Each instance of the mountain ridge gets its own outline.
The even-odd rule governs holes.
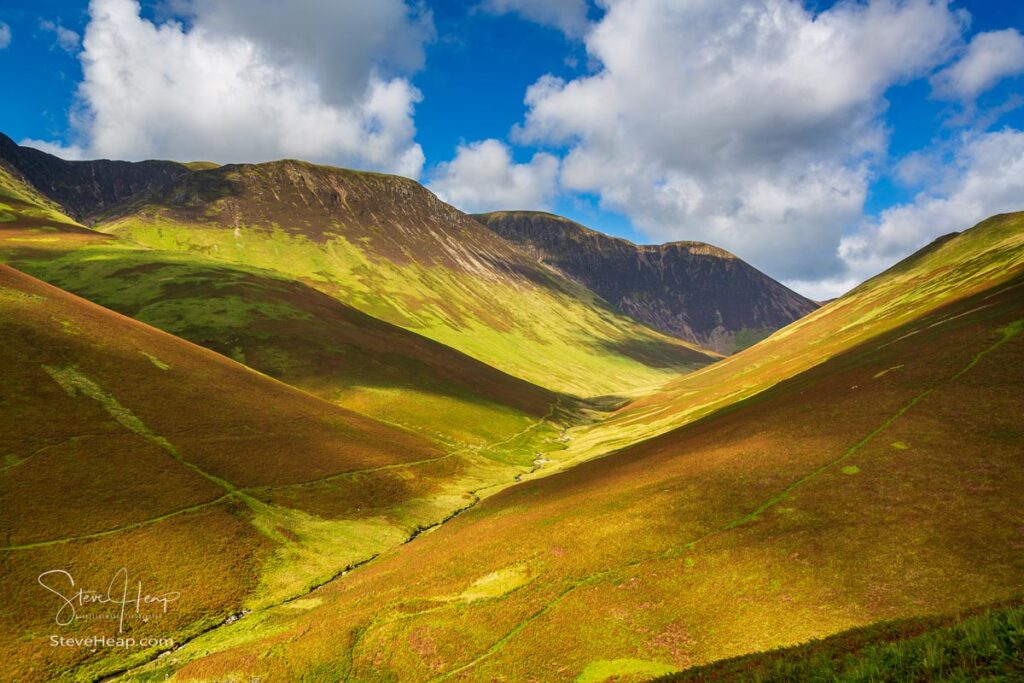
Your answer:
[[[151,248],[190,254],[266,269],[307,284],[371,316],[438,341],[506,373],[551,390],[585,397],[617,392],[647,391],[675,375],[717,360],[717,354],[663,334],[616,311],[592,291],[556,273],[409,178],[318,165],[295,160],[229,165],[193,170],[176,162],[67,162],[40,151],[17,147],[9,138],[0,145],[0,159],[20,170],[39,191],[61,204],[75,218],[99,230]]]
[[[505,211],[474,215],[477,220],[550,267],[598,293],[621,312],[686,341],[727,354],[738,351],[818,308],[818,303],[797,294],[728,251],[703,242],[679,241],[656,245],[638,245],[626,239],[606,235],[563,217],[543,212]]]

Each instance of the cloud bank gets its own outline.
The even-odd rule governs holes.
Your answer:
[[[793,0],[775,0],[753,3],[740,0],[608,0],[604,17],[586,37],[587,50],[602,65],[596,73],[569,81],[544,76],[527,93],[528,114],[516,137],[524,143],[568,146],[560,182],[570,190],[598,194],[604,207],[624,213],[653,240],[702,239],[737,252],[778,277],[803,281],[834,277],[845,269],[839,246],[844,232],[860,223],[873,161],[885,153],[884,94],[890,86],[924,75],[948,58],[959,42],[965,19],[943,1],[914,0],[840,4],[815,15]]]
[[[194,0],[178,6],[188,22],[169,20],[161,23],[144,19],[137,0],[92,0],[80,56],[84,74],[72,123],[80,139],[81,153],[89,157],[205,159],[216,161],[259,161],[287,157],[382,170],[418,178],[423,164],[423,151],[415,141],[414,108],[421,96],[406,77],[397,74],[418,69],[423,63],[423,44],[431,35],[430,17],[398,0],[376,0],[372,3],[299,0],[286,5],[265,0]]]

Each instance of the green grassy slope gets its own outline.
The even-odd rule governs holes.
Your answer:
[[[99,229],[160,249],[201,254],[215,259],[268,269],[308,284],[372,316],[448,345],[503,371],[552,390],[586,396],[651,389],[677,374],[703,366],[718,357],[659,333],[615,312],[594,294],[536,263],[469,217],[438,200],[423,187],[407,179],[286,161],[255,165],[233,165],[197,172],[163,193],[94,217]]]
[[[569,401],[425,338],[375,319],[303,284],[260,269],[143,247],[82,227],[6,169],[0,168],[0,255],[10,262],[122,312],[197,342],[331,401],[333,406],[225,358],[76,298],[0,264],[0,358],[6,387],[0,398],[0,565],[9,601],[2,611],[0,678],[7,680],[88,680],[155,656],[150,648],[129,651],[49,648],[49,633],[80,637],[112,634],[105,625],[56,630],[48,595],[35,581],[40,571],[65,568],[81,583],[104,587],[121,565],[147,584],[174,590],[187,586],[179,609],[156,625],[135,625],[126,636],[188,638],[242,609],[259,610],[290,598],[473,504],[479,492],[502,487],[539,464],[538,455],[561,449],[558,423]],[[336,407],[340,404],[409,428],[405,430]]]
[[[779,331],[766,340],[740,354],[666,384],[661,390],[630,404],[600,424],[573,429],[566,460],[587,459],[604,454],[692,422],[759,392],[912,320],[926,320],[926,314],[1011,278],[1024,269],[1024,212],[994,217],[967,231],[940,240],[808,316]],[[910,336],[922,333],[930,322],[907,331]]]
[[[738,658],[658,679],[664,683],[695,681],[784,683],[794,681],[838,681],[844,683],[902,683],[906,681],[964,681],[979,680],[1008,681],[1024,679],[1024,611],[1018,602],[1007,606],[996,606],[960,617],[906,620],[857,629],[809,644]]]
[[[919,284],[880,292],[894,274],[870,283],[855,296],[872,296],[882,311],[860,327],[860,337],[826,359],[722,411],[618,453],[501,492],[451,522],[320,590],[307,610],[269,610],[262,619],[220,629],[131,676],[130,680],[207,680],[258,675],[267,680],[609,680],[641,680],[729,657],[799,643],[877,622],[962,610],[1018,595],[1024,575],[1024,468],[1024,419],[1019,390],[1024,378],[1024,285],[1019,248],[1004,249],[1021,231],[1006,217],[962,238],[954,255],[936,249],[895,270],[896,277]],[[919,287],[943,288],[941,280],[923,281],[938,258],[951,282],[971,271],[994,273],[950,284],[943,300],[915,310],[899,302]],[[838,303],[853,324],[866,315],[857,305]]]
[[[479,447],[508,438],[535,424],[559,401],[554,393],[505,374],[443,345],[373,318],[301,283],[265,270],[227,263],[194,254],[153,250],[80,227],[31,193],[31,189],[0,167],[0,195],[8,219],[0,223],[0,259],[32,275],[116,311],[233,358],[253,368],[345,407],[463,446]]]

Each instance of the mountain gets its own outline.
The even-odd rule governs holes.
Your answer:
[[[477,220],[542,262],[600,295],[623,313],[676,337],[725,354],[741,350],[817,309],[818,304],[794,292],[728,252],[701,242],[677,242],[661,245],[640,245],[599,233],[567,219],[547,213],[518,211],[503,211],[474,216]]]
[[[69,162],[32,148],[20,146],[0,132],[0,159],[29,185],[60,207],[73,219],[84,220],[94,214],[151,193],[164,191],[189,174],[187,165],[166,161],[127,162],[103,160],[84,162]]]
[[[308,610],[271,608],[258,620],[219,629],[133,674],[189,681],[262,675],[270,679],[381,680],[642,680],[717,660],[803,642],[879,622],[941,615],[1011,599],[1019,592],[1024,569],[1022,525],[1024,421],[1018,390],[1024,377],[1024,214],[1000,216],[923,251],[756,347],[690,376],[696,384],[651,398],[699,414],[701,375],[716,373],[732,395],[700,418],[559,473],[505,489],[459,517],[317,592]],[[639,424],[644,414],[628,407],[623,411]]]
[[[53,648],[41,653],[35,645],[48,642],[54,613],[36,579],[45,569],[68,571],[80,585],[106,587],[120,567],[130,568],[132,579],[186,595],[181,607],[155,625],[133,624],[126,635],[187,640],[234,615],[286,601],[441,522],[538,465],[539,455],[556,458],[571,399],[507,375],[448,347],[362,313],[301,282],[267,271],[192,254],[154,250],[85,228],[27,182],[23,175],[0,163],[0,258],[110,307],[103,308],[0,263],[0,362],[6,370],[0,405],[0,502],[8,512],[0,522],[0,563],[8,596],[0,648],[10,656],[0,668],[3,680],[96,679],[153,657],[152,648],[126,652]],[[103,621],[71,635],[111,635]],[[203,344],[219,355],[149,326],[147,322]]]
[[[531,463],[552,425],[540,424],[557,403],[567,408],[571,404],[554,393],[510,376],[439,343],[371,317],[302,282],[281,277],[271,271],[231,264],[195,254],[158,251],[82,227],[47,203],[26,181],[0,168],[0,261],[101,305],[228,356],[266,374],[335,403],[461,446],[484,448],[537,425],[531,441],[517,444],[524,454],[519,459]]]
[[[0,137],[0,161],[80,223],[142,245],[270,271],[286,279],[297,280],[375,318],[445,344],[510,375],[554,391],[584,396],[650,390],[678,374],[718,360],[716,355],[657,332],[617,312],[591,291],[551,271],[409,179],[288,161],[192,168],[172,162],[67,162]]]
[[[1024,214],[1003,215],[939,240],[845,295],[727,359],[653,330],[614,310],[596,293],[405,179],[287,161],[262,164],[68,162],[0,140],[0,279],[0,363],[6,370],[0,409],[0,581],[7,598],[0,607],[0,680],[644,680],[688,670],[697,679],[742,667],[771,676],[784,657],[783,672],[834,673],[823,657],[847,645],[865,668],[894,667],[909,675],[948,663],[968,677],[1016,656],[1024,522],[1024,419],[1019,391],[1024,375]],[[77,604],[81,619],[59,627],[60,588],[107,592],[123,567],[133,589],[174,603],[115,624],[104,604]],[[52,637],[111,636],[175,639],[134,648],[53,647]],[[832,636],[832,641],[742,661],[731,658]],[[901,640],[878,652],[877,634]]]

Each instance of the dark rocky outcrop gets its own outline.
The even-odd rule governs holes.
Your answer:
[[[622,312],[668,334],[723,353],[733,353],[817,309],[819,304],[794,292],[727,251],[701,242],[677,242],[656,246],[638,245],[594,231],[556,215],[536,212],[497,212],[474,217],[542,262],[597,293]]]
[[[33,148],[19,146],[0,132],[0,160],[16,171],[38,190],[62,206],[69,215],[79,221],[88,221],[92,217],[110,208],[165,191],[191,172],[184,165],[168,161],[131,162],[102,160],[90,161],[67,161]]]

